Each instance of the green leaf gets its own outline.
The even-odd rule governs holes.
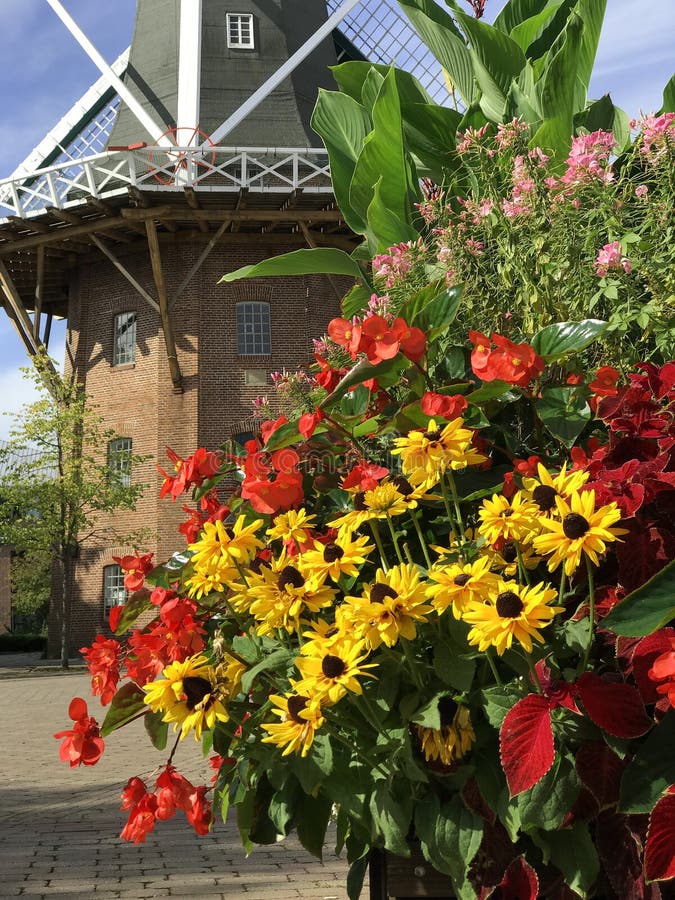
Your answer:
[[[494,21],[494,26],[505,33],[510,33],[517,27],[530,18],[540,13],[543,9],[549,5],[550,0],[508,0],[497,16]]]
[[[469,867],[480,846],[483,834],[483,820],[466,808],[459,796],[455,796],[448,802],[442,804],[436,795],[417,802],[415,809],[415,831],[420,840],[423,854],[437,870],[450,876],[457,890],[464,885]]]
[[[274,793],[269,803],[268,814],[278,833],[286,836],[293,821],[301,799],[304,795],[297,779],[291,775],[285,781],[282,787]]]
[[[126,633],[141,615],[152,606],[148,592],[139,591],[131,595],[124,605],[115,631],[115,635],[122,635]]]
[[[297,656],[297,652],[289,649],[281,648],[264,657],[261,661],[245,672],[242,678],[241,685],[243,693],[249,693],[255,679],[261,673],[273,669],[284,674]]]
[[[415,723],[429,729],[440,730],[441,726],[441,719],[439,705],[439,700],[446,695],[446,691],[437,694],[423,706],[414,713],[411,720]]]
[[[322,783],[324,777],[331,774],[333,767],[333,753],[329,737],[324,734],[315,736],[308,756],[304,757],[294,755],[288,758],[288,764],[300,782],[305,793],[310,794],[314,792],[318,785]]]
[[[625,813],[649,813],[658,799],[669,786],[675,783],[675,755],[672,750],[675,745],[675,711],[670,710],[638,749],[633,759],[623,774],[620,787],[619,810]]]
[[[473,103],[476,93],[471,56],[462,35],[450,15],[439,7],[435,0],[397,0],[424,43],[439,62],[458,91],[467,108]]]
[[[417,327],[426,332],[433,331],[436,335],[446,329],[456,317],[460,304],[463,286],[459,285],[438,291],[438,283],[434,282],[417,292],[403,304],[400,313],[408,324]]]
[[[101,726],[100,732],[102,737],[106,737],[115,730],[123,726],[135,718],[142,712],[148,709],[144,702],[145,692],[133,682],[126,682],[117,692],[114,696],[109,709]]]
[[[371,290],[360,284],[356,284],[343,299],[341,303],[341,311],[344,318],[349,319],[360,313],[366,308],[371,296]]]
[[[575,102],[577,110],[584,107],[586,95],[593,71],[599,42],[605,15],[607,0],[578,0],[576,10],[583,23],[582,42],[577,65],[577,74],[578,90]]]
[[[540,400],[536,401],[536,411],[543,424],[550,433],[568,448],[572,446],[587,424],[591,417],[591,410],[583,394],[574,386],[568,387],[549,387],[544,389]]]
[[[361,894],[366,873],[368,869],[369,857],[368,851],[363,856],[353,861],[350,865],[347,877],[346,887],[349,900],[359,900]]]
[[[458,164],[456,156],[452,152],[455,147],[455,139],[457,128],[462,117],[458,111],[442,106],[419,102],[402,104],[403,125],[406,145],[409,150],[438,182],[442,182],[448,172],[454,171]]]
[[[320,89],[318,99],[314,109],[311,121],[312,128],[321,136],[329,156],[332,184],[338,205],[352,231],[358,234],[364,234],[366,230],[365,217],[352,208],[349,197],[350,185],[353,177],[356,164],[366,139],[372,128],[371,117],[362,105],[350,96],[339,92],[331,92]]]
[[[412,816],[412,797],[405,782],[399,787],[395,782],[391,786],[385,782],[378,782],[370,798],[369,805],[373,828],[372,837],[375,842],[382,841],[387,849],[398,855],[407,857],[410,853],[407,837]]]
[[[663,100],[659,115],[668,112],[675,112],[675,75],[673,75],[668,82],[663,91]]]
[[[162,720],[162,713],[149,710],[144,717],[144,725],[153,745],[157,750],[162,751],[166,748],[168,737],[168,723]]]
[[[495,686],[496,687],[486,688],[481,692],[483,700],[483,707],[486,717],[491,725],[496,729],[500,729],[504,719],[509,711],[522,696],[520,691],[515,691],[512,689]]]
[[[630,138],[629,120],[627,114],[621,109],[614,105],[609,94],[605,94],[598,100],[593,102],[581,113],[575,119],[577,126],[581,125],[589,132],[600,130],[613,132],[620,150],[627,146]]]
[[[440,638],[433,644],[433,663],[435,673],[442,682],[460,691],[468,691],[472,688],[476,664],[474,659],[467,658],[462,655],[462,647],[456,642],[446,638]]]
[[[335,248],[312,248],[298,250],[272,257],[255,264],[245,266],[221,277],[219,283],[235,281],[239,279],[280,275],[334,274],[362,278],[360,266],[346,252]]]
[[[348,388],[376,377],[381,387],[388,387],[398,383],[402,372],[410,366],[410,361],[400,353],[393,358],[374,365],[364,358],[357,363],[342,379],[331,394],[322,401],[321,407],[327,407],[332,405],[343,397]]]
[[[361,103],[371,114],[386,74],[381,74],[372,66],[362,86]]]
[[[479,102],[483,112],[491,122],[503,122],[506,106],[506,99],[513,81],[517,79],[526,64],[526,58],[520,46],[507,35],[491,25],[475,19],[463,12],[453,4],[457,19],[469,40],[475,76],[481,91]]]
[[[550,830],[555,830],[560,826],[567,813],[572,809],[580,790],[580,783],[574,764],[567,758],[558,756],[556,762],[542,779],[532,788],[520,794],[516,799],[522,828],[527,831],[534,827]]]
[[[392,67],[388,65],[356,60],[329,67],[340,89],[359,103],[363,92],[363,86],[371,71],[378,72],[384,79]],[[394,67],[397,87],[402,102],[427,104],[431,102],[429,95],[414,75],[402,69]]]
[[[484,383],[477,389],[467,395],[466,398],[468,402],[475,405],[479,405],[495,398],[501,397],[511,391],[511,385],[498,379]]]
[[[597,879],[600,867],[596,849],[586,824],[578,823],[570,828],[552,832],[539,832],[532,835],[533,840],[544,852],[544,863],[550,860],[563,875],[566,883],[572,890],[586,897]]]
[[[332,808],[332,801],[321,792],[317,797],[305,795],[301,797],[297,814],[297,823],[296,828],[299,840],[304,848],[310,853],[321,860],[327,827],[329,822]]]
[[[623,636],[639,637],[649,635],[670,622],[675,616],[675,560],[672,560],[648,581],[618,603],[603,620],[603,627]]]
[[[562,4],[562,0],[560,2],[554,3],[547,3],[544,9],[537,13],[522,21],[510,30],[510,36],[521,48],[526,55],[529,48],[533,42],[541,36],[544,28]]]
[[[536,352],[548,363],[559,360],[569,353],[577,353],[584,349],[604,333],[609,325],[607,321],[593,319],[588,319],[578,322],[561,322],[552,324],[541,329],[532,340],[532,345]]]
[[[406,156],[403,141],[400,101],[397,89],[395,72],[392,68],[383,81],[373,107],[373,129],[365,139],[354,170],[349,191],[349,204],[369,225],[369,241],[374,252],[385,250],[392,242],[414,239],[419,235],[411,226],[411,198],[418,194]],[[391,217],[391,222],[387,222],[387,209]],[[370,233],[374,224],[374,233]]]

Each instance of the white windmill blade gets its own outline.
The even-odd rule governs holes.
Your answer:
[[[109,84],[116,89],[121,98],[141,124],[150,134],[157,143],[170,149],[174,145],[165,134],[163,129],[149,114],[104,59],[74,20],[58,0],[45,0],[50,6],[100,71]]]

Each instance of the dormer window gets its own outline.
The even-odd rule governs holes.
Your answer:
[[[231,13],[226,13],[227,43],[228,48],[239,49],[255,49],[253,14]]]

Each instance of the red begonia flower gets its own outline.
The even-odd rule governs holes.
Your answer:
[[[100,758],[104,749],[104,742],[100,735],[99,725],[95,719],[89,716],[86,702],[81,698],[74,698],[70,703],[68,712],[75,725],[72,729],[63,731],[52,735],[58,740],[64,739],[59,752],[61,761],[69,762],[71,768],[84,764],[88,766],[94,765]]]
[[[467,409],[468,405],[467,401],[463,396],[458,394],[452,395],[446,395],[430,392],[426,392],[421,399],[421,409],[425,414],[434,418],[440,417],[450,420],[457,418]]]

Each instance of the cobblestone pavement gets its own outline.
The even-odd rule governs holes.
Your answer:
[[[144,736],[142,722],[136,722],[107,738],[107,751],[96,766],[71,769],[58,759],[58,743],[51,735],[70,726],[67,709],[71,696],[86,697],[92,713],[102,720],[97,699],[89,700],[89,679],[81,673],[64,676],[34,674],[30,677],[5,677],[0,684],[2,717],[0,742],[0,898],[42,898],[58,896],[74,900],[117,898],[136,900],[159,897],[218,898],[229,900],[346,900],[347,863],[327,852],[323,865],[306,852],[294,837],[274,846],[258,848],[246,859],[234,824],[216,824],[210,836],[197,837],[180,813],[170,822],[160,822],[143,846],[124,844],[118,836],[126,818],[119,808],[120,788],[131,774],[149,775],[163,759]],[[178,769],[201,783],[211,776],[196,744],[188,738],[180,746],[174,761]]]

